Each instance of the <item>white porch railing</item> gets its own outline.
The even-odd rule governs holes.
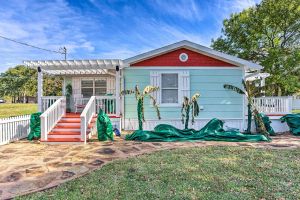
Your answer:
[[[29,133],[30,115],[21,115],[23,116],[18,116],[0,119],[0,145],[6,144],[12,141],[14,141],[25,138],[27,137]]]
[[[47,136],[48,134],[54,127],[61,118],[66,112],[66,99],[65,97],[61,97],[53,103],[40,117],[41,119],[41,139],[45,141],[47,140]]]
[[[262,112],[266,114],[287,114],[292,112],[292,97],[260,97],[254,99],[254,104],[260,113],[261,112]]]
[[[63,97],[64,96],[44,96],[40,99],[42,99],[42,112],[46,111],[47,109],[59,99]]]
[[[94,96],[92,96],[86,105],[83,111],[80,116],[81,122],[81,140],[85,142],[83,143],[86,143],[86,138],[88,127],[89,124],[93,117],[96,113],[96,97]]]
[[[100,108],[108,115],[110,116],[114,115],[118,115],[119,111],[118,110],[116,98],[116,96],[96,96],[96,109],[97,113],[99,112]]]

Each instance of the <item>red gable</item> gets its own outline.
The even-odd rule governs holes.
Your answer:
[[[208,66],[227,67],[231,67],[236,65],[234,65],[217,59],[189,50],[190,49],[181,48],[161,55],[144,60],[130,65],[134,67],[143,66]],[[179,59],[179,55],[183,53],[187,53],[188,57],[187,61],[184,62]]]

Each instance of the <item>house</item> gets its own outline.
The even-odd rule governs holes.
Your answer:
[[[167,123],[182,128],[181,117],[181,103],[184,96],[189,97],[199,91],[201,95],[199,102],[201,110],[200,114],[197,118],[193,127],[198,129],[205,125],[209,120],[216,117],[225,121],[227,126],[243,129],[245,125],[246,106],[244,97],[222,87],[226,83],[242,87],[241,81],[246,77],[257,76],[262,66],[188,41],[181,41],[176,43],[135,56],[124,60],[116,59],[92,60],[63,60],[41,61],[23,61],[28,67],[38,68],[38,100],[39,110],[43,112],[42,118],[42,140],[46,142],[85,142],[91,130],[95,115],[100,108],[105,111],[119,128],[127,130],[135,130],[138,126],[135,96],[120,96],[120,92],[124,89],[133,89],[137,84],[141,89],[148,85],[158,86],[160,89],[154,95],[159,104],[162,120],[158,120],[150,102],[146,100],[145,105],[145,120],[144,129],[153,129],[158,123]],[[44,73],[64,77],[63,94],[66,94],[65,85],[72,84],[72,97],[71,106],[72,112],[77,112],[82,114],[66,114],[65,97],[44,97],[42,89],[42,78]],[[249,71],[257,73],[248,74]]]

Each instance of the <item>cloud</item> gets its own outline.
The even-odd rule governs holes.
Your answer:
[[[0,24],[0,35],[30,44],[48,49],[58,50],[61,46],[66,46],[70,54],[83,50],[91,53],[95,48],[88,38],[88,37],[82,27],[86,27],[91,26],[90,21],[70,7],[68,3],[62,0],[58,0],[53,2],[43,2],[43,3],[31,1],[18,1],[8,1],[0,7],[0,15],[1,19]],[[35,59],[52,59],[63,58],[62,55],[41,51],[7,41],[0,38],[0,56],[5,55],[5,59],[0,60],[0,70],[4,66],[5,68],[16,64],[16,63],[21,64],[22,60]]]
[[[156,1],[151,1],[151,6],[152,4],[153,8],[157,9],[161,12],[165,12],[171,15],[176,16],[177,16],[186,20],[193,21],[198,21],[202,20],[203,16],[201,11],[200,9],[194,0],[179,0],[175,1],[171,0],[154,0]]]

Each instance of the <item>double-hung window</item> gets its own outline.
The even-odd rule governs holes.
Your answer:
[[[81,82],[81,93],[83,96],[84,97],[98,96],[105,95],[107,90],[107,80],[105,79],[82,79]]]
[[[164,104],[178,104],[179,89],[178,86],[178,73],[162,73],[161,76],[161,103]]]

